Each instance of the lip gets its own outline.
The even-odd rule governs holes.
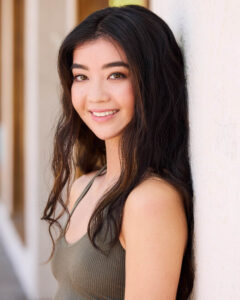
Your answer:
[[[117,111],[113,114],[108,115],[99,117],[100,116],[97,116],[93,115],[93,112],[105,112],[114,110],[115,109],[110,110],[106,110],[106,109],[104,110],[94,110],[90,111],[91,115],[91,116],[93,120],[102,123],[100,122],[104,122],[115,117],[115,116],[118,112],[120,110],[115,110]]]
[[[114,110],[119,111],[118,109],[92,109],[88,111],[92,113],[93,112],[103,112],[114,111],[116,111]]]

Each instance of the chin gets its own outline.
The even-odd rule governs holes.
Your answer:
[[[114,139],[118,137],[118,135],[116,136],[111,136],[105,135],[107,136],[100,135],[96,135],[98,139],[99,138],[101,140],[105,141]]]
[[[121,133],[119,132],[120,133],[112,134],[104,134],[102,133],[98,134],[94,133],[98,139],[99,138],[101,140],[107,141],[108,140],[112,140],[118,138],[119,138]]]

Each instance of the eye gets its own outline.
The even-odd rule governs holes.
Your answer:
[[[119,72],[114,72],[116,73],[113,73],[108,77],[112,79],[126,78],[126,74],[125,76],[124,74]]]
[[[73,76],[73,80],[76,81],[80,82],[85,80],[87,77],[86,76],[82,74],[78,74],[78,75]]]

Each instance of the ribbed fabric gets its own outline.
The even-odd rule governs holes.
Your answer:
[[[87,233],[75,243],[69,244],[63,235],[56,242],[56,248],[51,262],[51,266],[53,274],[58,281],[59,287],[54,299],[55,300],[120,300],[124,299],[125,279],[125,251],[119,240],[106,256],[92,246]],[[85,188],[77,200],[71,213],[72,214],[81,200],[90,188],[95,178],[103,172],[106,168],[106,166],[99,170]],[[102,233],[101,231],[96,241],[100,246],[102,239]],[[105,242],[109,240],[107,235]]]

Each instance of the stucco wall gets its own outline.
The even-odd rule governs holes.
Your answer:
[[[235,300],[240,299],[240,223],[239,214],[240,208],[239,193],[240,171],[240,86],[239,82],[240,74],[240,4],[239,0],[185,1],[172,0],[164,1],[152,0],[151,9],[165,20],[173,30],[184,51],[189,93],[191,158],[195,195],[195,228],[196,278],[193,298],[197,300],[214,299],[224,300],[228,299]]]

